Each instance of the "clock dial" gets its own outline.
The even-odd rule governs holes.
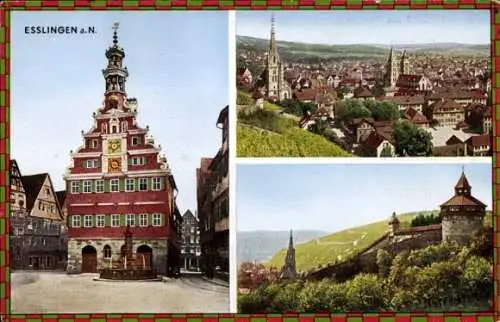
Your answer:
[[[121,151],[121,140],[117,139],[112,139],[108,141],[108,153],[120,153]]]
[[[111,172],[120,172],[121,170],[121,159],[119,158],[108,159],[108,171]]]

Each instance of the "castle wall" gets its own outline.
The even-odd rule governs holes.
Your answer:
[[[451,241],[455,241],[460,244],[466,244],[475,232],[479,231],[483,226],[483,216],[476,216],[468,214],[469,215],[462,215],[444,216],[442,223],[442,228],[443,240],[448,242]]]
[[[107,268],[110,264],[110,260],[104,257],[104,247],[108,244],[111,248],[112,254],[112,261],[116,263],[120,259],[121,253],[121,248],[124,244],[124,239],[91,239],[87,240],[75,239],[70,239],[68,242],[68,252],[67,273],[72,274],[77,273],[81,273],[82,265],[82,249],[88,245],[89,245],[95,248],[97,253],[97,269]],[[168,245],[168,239],[159,240],[137,239],[132,242],[134,254],[136,252],[137,248],[143,245],[149,246],[152,250],[152,254],[153,268],[161,275],[166,275],[168,269],[167,265]]]
[[[399,236],[395,239],[391,239],[387,237],[383,240],[378,241],[375,245],[359,255],[341,263],[331,265],[313,272],[308,273],[306,278],[312,280],[320,280],[325,278],[334,279],[339,282],[345,281],[360,273],[378,273],[378,267],[376,261],[378,249],[383,249],[387,251],[394,257],[402,251],[409,251],[424,248],[431,245],[439,244],[442,240],[440,230],[426,232],[406,238]]]

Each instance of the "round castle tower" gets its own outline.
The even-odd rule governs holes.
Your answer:
[[[441,205],[442,227],[442,238],[444,242],[449,242],[454,241],[460,244],[467,244],[474,233],[481,229],[484,224],[484,220],[486,205],[471,195],[471,187],[463,171],[455,187],[455,195],[447,201]]]

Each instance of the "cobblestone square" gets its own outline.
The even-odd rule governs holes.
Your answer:
[[[185,276],[181,278],[164,282],[121,282],[93,281],[97,274],[68,275],[64,273],[42,272],[14,272],[11,276],[12,287],[11,292],[12,301],[11,310],[13,314],[40,313],[199,313],[224,313],[229,312],[229,288],[217,283],[206,280],[199,276]]]

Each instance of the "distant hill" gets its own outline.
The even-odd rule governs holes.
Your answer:
[[[373,223],[337,232],[295,246],[296,265],[298,271],[307,271],[320,265],[325,265],[337,261],[342,261],[354,255],[375,241],[387,231],[388,219],[386,220]],[[420,214],[428,215],[432,213],[439,214],[438,210],[426,211],[407,213],[398,216],[402,226],[409,226],[413,218]],[[277,252],[267,264],[271,266],[280,267],[284,264],[284,259],[286,252],[286,248],[283,248]],[[487,212],[486,222],[491,225],[491,212]]]
[[[290,231],[241,231],[237,233],[237,258],[238,264],[245,262],[266,262],[279,250],[288,245]],[[322,231],[299,230],[293,232],[294,239],[295,243],[302,243],[328,234],[328,232]]]
[[[390,45],[355,44],[349,45],[333,45],[283,41],[277,41],[277,45],[284,60],[291,61],[295,61],[302,57],[329,59],[336,58],[381,58],[387,56]],[[430,43],[428,44],[422,44],[392,45],[395,49],[400,50],[405,49],[409,52],[413,52],[418,53],[422,52],[440,54],[473,55],[486,56],[490,56],[490,44],[478,45],[474,45],[455,43]],[[246,36],[237,36],[237,49],[243,49],[261,51],[267,51],[269,40],[265,39]]]

